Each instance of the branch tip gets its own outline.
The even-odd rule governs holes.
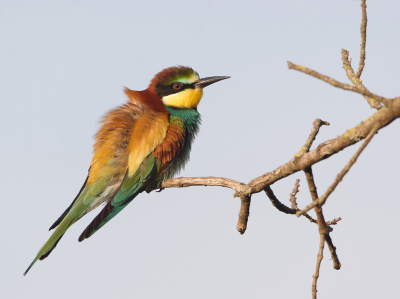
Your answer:
[[[361,35],[360,54],[360,58],[359,65],[356,76],[358,79],[361,76],[363,69],[365,65],[366,53],[365,49],[366,45],[366,31],[367,23],[366,0],[362,0],[361,8],[362,10],[362,18],[360,30]]]
[[[356,86],[351,86],[347,84],[339,82],[327,76],[321,74],[317,72],[300,65],[296,65],[292,63],[288,62],[289,69],[293,69],[304,73],[309,75],[326,82],[327,83],[335,87],[337,87],[346,90],[352,91],[374,99],[388,106],[389,102],[393,100],[394,99],[390,99],[382,97],[381,97],[370,92],[365,88],[360,88]]]
[[[305,144],[300,150],[299,152],[295,154],[295,158],[299,158],[303,156],[304,154],[308,153],[315,139],[317,134],[318,134],[319,130],[322,125],[326,125],[328,126],[331,124],[328,122],[320,120],[322,119],[316,118],[313,123],[313,127],[307,140]]]

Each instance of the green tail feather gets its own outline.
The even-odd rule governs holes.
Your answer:
[[[79,217],[87,208],[88,206],[84,204],[81,199],[86,195],[87,189],[80,194],[76,201],[73,205],[71,209],[57,227],[53,233],[39,251],[37,255],[26,271],[25,270],[24,277],[38,260],[42,260],[46,258],[51,252],[55,248],[59,241],[67,230]]]
[[[42,247],[33,261],[24,273],[24,277],[37,261],[45,259],[57,245],[60,240],[64,234],[65,232],[70,226],[72,224],[70,220],[66,217],[60,224],[53,233],[47,241]],[[65,223],[68,222],[68,225]]]
[[[45,259],[52,251],[57,245],[58,243],[61,239],[64,234],[60,236],[51,249],[46,252],[46,253],[39,257],[40,251],[39,252],[37,256],[24,273],[23,275],[25,276],[36,262],[38,259],[41,260]]]
[[[36,257],[24,273],[23,275],[25,276],[36,262],[36,261],[40,258]]]

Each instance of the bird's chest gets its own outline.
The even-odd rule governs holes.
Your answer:
[[[189,159],[191,147],[194,138],[197,133],[200,121],[198,116],[195,121],[186,119],[171,114],[170,119],[170,124],[166,136],[162,144],[158,147],[154,153],[157,160],[161,161],[162,165],[162,180],[171,178],[184,168]]]
[[[162,166],[162,169],[166,169],[170,164],[179,154],[185,147],[186,135],[186,129],[183,121],[176,117],[170,115],[170,120],[166,135],[163,141],[157,146],[153,152],[153,155]]]

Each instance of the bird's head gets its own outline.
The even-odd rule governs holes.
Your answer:
[[[161,98],[165,106],[180,108],[188,108],[190,109],[197,108],[203,94],[203,88],[209,85],[224,79],[230,78],[231,77],[223,76],[209,77],[200,79],[199,74],[190,67],[176,66],[165,69],[156,75],[151,82],[149,88],[153,89]]]

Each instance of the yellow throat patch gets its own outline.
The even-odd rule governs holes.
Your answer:
[[[203,93],[202,89],[195,88],[195,89],[188,88],[180,92],[163,97],[162,100],[165,105],[180,108],[187,108],[192,109],[197,107],[202,97]]]

